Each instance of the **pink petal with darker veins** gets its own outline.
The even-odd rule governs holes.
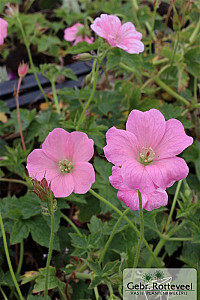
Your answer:
[[[155,191],[151,193],[146,195],[147,199],[146,204],[144,207],[144,209],[148,211],[152,211],[153,209],[157,209],[161,207],[162,206],[166,206],[168,202],[168,197],[167,192],[159,188]],[[143,199],[143,194],[142,197]]]
[[[27,168],[30,177],[35,178],[40,181],[44,177],[46,178],[48,182],[52,180],[52,178],[53,178],[59,175],[60,173],[57,163],[49,158],[42,149],[34,149],[29,155],[27,159]]]
[[[53,192],[55,197],[66,197],[70,195],[73,191],[74,187],[74,181],[72,176],[69,172],[68,174],[61,174],[58,176],[52,179],[51,184],[51,189]]]
[[[124,162],[128,160],[137,159],[139,156],[139,145],[137,139],[133,133],[123,130],[117,129],[113,127],[108,130],[106,134],[107,144],[104,148],[104,153],[108,161],[109,161],[118,166],[121,166]]]
[[[171,158],[163,159],[158,161],[154,161],[152,164],[145,167],[147,172],[154,183],[154,184],[162,189],[165,189],[170,186],[176,181],[178,181],[187,177],[189,171],[188,167],[186,163],[182,158],[177,157],[173,157]]]
[[[119,31],[121,26],[121,22],[119,18],[118,17],[113,15],[101,14],[101,16],[95,19],[92,25],[90,26],[93,31],[98,35],[101,37],[106,39],[107,40],[111,39],[111,37],[116,37]]]
[[[166,127],[164,135],[162,139],[158,145],[155,149],[156,156],[156,160],[158,160],[175,156],[181,153],[182,151],[193,143],[193,138],[185,134],[184,128],[181,122],[175,119],[171,119],[166,122]]]
[[[86,134],[82,132],[77,132],[75,131],[71,133],[71,136],[74,147],[72,162],[77,162],[81,161],[81,162],[90,160],[94,154],[94,142],[93,140],[88,138],[87,134]]]
[[[91,187],[91,186],[95,181],[95,175],[93,166],[90,163],[86,162],[77,162],[76,164],[75,162],[74,168],[71,172],[70,174],[73,176],[74,184],[74,193],[83,194],[87,192],[88,192]]]
[[[151,109],[151,110],[144,112],[143,112],[136,110],[132,110],[130,114],[129,115],[126,125],[126,130],[132,132],[137,138],[141,147],[145,147],[149,148],[150,147],[155,151],[156,146],[159,145],[159,144],[163,137],[165,132],[166,122],[161,112],[155,109]]]
[[[139,163],[138,161],[134,160],[130,160],[123,163],[121,171],[124,183],[129,189],[139,189],[141,193],[149,193],[153,192],[157,188],[154,183],[151,177],[147,171],[145,166]]]
[[[42,146],[42,148],[47,156],[53,160],[57,162],[58,162],[63,159],[67,159],[71,160],[73,156],[73,152],[74,150],[72,138],[70,133],[69,133],[63,129],[59,128],[55,128],[52,132],[49,133]]]
[[[8,22],[5,20],[1,18],[0,19],[0,44],[1,46],[4,42],[4,40],[7,36],[7,32]]]

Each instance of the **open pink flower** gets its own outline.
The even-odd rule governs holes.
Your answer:
[[[122,25],[120,20],[117,16],[113,15],[101,14],[101,16],[95,19],[92,25],[91,24],[91,29],[98,35],[103,38],[113,47],[118,47],[131,54],[137,54],[144,51],[144,45],[141,41],[142,37],[141,33],[136,31],[134,25],[130,22],[128,22]]]
[[[64,32],[64,38],[66,41],[70,41],[70,42],[74,41],[74,43],[72,44],[76,45],[77,43],[85,41],[86,42],[90,44],[92,44],[94,40],[94,38],[93,37],[89,38],[87,35],[83,36],[83,34],[79,33],[80,29],[85,27],[84,26],[84,25],[80,23],[76,23],[71,27],[65,29]]]
[[[8,22],[5,20],[1,18],[0,19],[0,44],[1,46],[4,42],[5,37],[6,39],[7,34],[7,30]]]
[[[132,210],[139,210],[139,205],[138,192],[137,190],[133,190],[127,187],[124,183],[123,178],[121,175],[121,168],[119,167],[114,166],[112,169],[112,174],[109,178],[110,182],[114,188],[118,189],[117,196],[120,200],[121,200]],[[168,197],[167,192],[159,188],[154,191],[148,194],[143,193],[141,194],[142,198],[142,207],[146,210],[150,211],[161,207],[167,205],[168,199]]]
[[[51,182],[51,188],[56,198],[57,197],[68,197],[72,192],[82,194],[88,192],[95,180],[95,175],[93,167],[88,161],[92,158],[94,151],[93,140],[88,138],[86,134],[82,132],[74,132],[70,133],[61,128],[57,128],[50,132],[42,145],[42,149],[34,149],[29,155],[27,159],[27,167],[29,174],[29,176],[35,178],[40,181],[45,177],[48,183]]]
[[[188,167],[184,160],[176,155],[180,154],[184,149],[192,144],[193,139],[185,134],[183,126],[180,121],[173,119],[166,121],[160,111],[153,109],[145,112],[134,110],[130,113],[126,126],[126,130],[121,130],[114,127],[108,130],[106,136],[107,140],[107,144],[104,148],[104,152],[107,160],[117,166],[121,166],[121,173],[124,182],[127,187],[134,190],[139,189],[141,193],[151,193],[160,188],[164,190],[174,184],[174,182],[184,178],[188,175]]]

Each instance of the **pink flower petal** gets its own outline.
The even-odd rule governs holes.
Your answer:
[[[189,170],[187,165],[183,159],[178,157],[174,157],[170,158],[164,159],[158,161],[154,161],[151,165],[146,166],[146,169],[154,184],[162,189],[165,189],[170,186],[176,181],[178,181],[187,177]]]
[[[27,168],[30,177],[35,178],[40,181],[44,177],[48,180],[46,181],[51,181],[51,179],[59,175],[60,173],[57,163],[49,158],[42,149],[35,149],[28,155],[27,162]]]
[[[66,197],[70,195],[73,191],[74,187],[74,181],[72,175],[69,173],[65,173],[67,174],[61,174],[53,179],[51,182],[51,189],[53,192],[55,197]]]
[[[133,133],[123,130],[117,129],[113,127],[108,130],[106,134],[107,144],[104,148],[104,153],[108,161],[109,161],[118,166],[121,166],[125,161],[133,159],[137,159],[139,155],[139,145],[137,139]]]
[[[156,157],[157,160],[161,160],[160,159],[172,157],[181,153],[182,151],[193,143],[193,138],[185,134],[184,128],[181,122],[175,119],[171,119],[166,122],[166,129],[163,137],[159,144],[155,149]]]
[[[66,41],[70,41],[70,42],[75,40],[76,39],[76,35],[79,29],[78,27],[84,27],[83,24],[79,23],[74,24],[72,27],[70,27],[65,29],[64,32],[64,38]]]
[[[126,130],[133,133],[137,138],[141,147],[145,147],[149,148],[150,147],[155,151],[156,146],[159,144],[162,139],[165,132],[165,128],[166,124],[164,117],[161,113],[161,112],[155,109],[151,109],[151,110],[144,112],[143,112],[136,110],[132,110],[130,114],[129,115],[126,125]]]
[[[117,189],[122,190],[126,190],[127,188],[124,184],[123,179],[121,175],[121,168],[119,167],[114,166],[113,168],[112,166],[112,174],[113,175],[109,176],[109,180],[112,186]]]
[[[91,187],[91,186],[95,181],[95,174],[93,166],[90,163],[86,162],[77,162],[76,164],[75,162],[74,168],[71,172],[70,174],[73,176],[74,184],[74,188],[73,192],[75,193],[82,194],[87,193]]]
[[[121,21],[120,20],[117,16],[104,14],[101,14],[100,18],[96,18],[91,26],[91,28],[95,33],[101,37],[106,39],[107,41],[111,39],[111,36],[115,37],[118,33],[120,29],[121,25]]]
[[[92,37],[90,38],[86,36],[84,37],[84,41],[88,43],[88,44],[92,44],[94,42],[94,38]]]
[[[153,209],[157,209],[161,207],[162,206],[166,206],[168,202],[168,197],[167,192],[159,188],[155,191],[151,193],[146,195],[147,199],[146,204],[144,207],[144,209],[148,211],[152,211]],[[143,195],[142,196],[143,198]]]
[[[57,162],[58,162],[63,159],[67,159],[71,160],[73,156],[73,152],[74,150],[72,138],[70,133],[69,133],[63,129],[59,128],[55,128],[52,132],[49,133],[42,146],[42,148],[47,156],[53,160]]]
[[[144,44],[140,41],[142,37],[142,35],[141,33],[136,31],[134,25],[130,22],[126,22],[128,23],[123,24],[120,29],[118,34],[116,46],[123,49],[124,50],[131,54],[132,54],[136,53],[137,54],[144,51]]]
[[[84,40],[83,36],[81,35],[75,37],[73,45],[77,45],[79,42],[83,42]]]
[[[136,211],[134,210],[139,210],[139,204],[138,191],[136,190],[132,190],[128,189],[126,190],[119,190],[117,194],[117,197],[125,203],[131,210]],[[142,207],[145,208],[147,202],[147,198],[146,194],[142,194]]]
[[[72,161],[74,162],[85,161],[89,161],[92,157],[94,154],[94,144],[93,140],[88,138],[87,134],[86,134],[82,132],[77,132],[75,131],[71,133],[71,137],[73,142],[74,148],[73,157]]]
[[[5,20],[1,18],[0,19],[0,44],[1,46],[4,42],[4,40],[7,36],[7,32],[8,22]]]
[[[124,183],[129,189],[134,189],[132,190],[138,189],[142,193],[149,193],[153,192],[156,188],[151,178],[146,169],[146,167],[135,160],[130,160],[123,163],[121,171]]]

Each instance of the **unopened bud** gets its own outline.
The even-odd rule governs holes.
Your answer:
[[[44,177],[40,182],[36,179],[34,178],[32,179],[33,187],[33,192],[38,196],[41,201],[45,202],[49,201],[49,200],[51,196],[51,185],[49,184],[48,183],[46,179]]]
[[[22,62],[22,64],[21,62],[18,68],[18,75],[19,77],[23,77],[26,76],[27,73],[29,69],[29,65],[26,63]]]
[[[75,59],[83,61],[88,61],[92,59],[93,58],[94,58],[91,54],[87,53],[82,53],[73,57],[75,58]]]

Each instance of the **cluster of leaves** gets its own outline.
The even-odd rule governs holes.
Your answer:
[[[83,23],[87,16],[93,16],[102,12],[119,15],[125,21],[132,21],[143,34],[143,41],[146,45],[144,54],[132,55],[115,48],[110,51],[99,75],[99,83],[81,129],[95,142],[95,155],[92,162],[96,172],[96,180],[92,188],[100,195],[123,212],[126,206],[117,198],[116,191],[110,184],[108,179],[111,174],[111,164],[105,161],[103,154],[105,143],[105,133],[112,125],[123,129],[129,113],[132,109],[147,110],[155,107],[162,112],[166,119],[175,118],[181,121],[189,135],[194,136],[195,143],[181,155],[190,166],[190,174],[181,187],[170,228],[177,229],[171,238],[165,235],[168,214],[177,185],[168,189],[170,206],[150,212],[144,212],[145,238],[154,250],[161,236],[165,241],[159,261],[163,266],[174,267],[177,263],[181,266],[199,269],[200,253],[199,249],[200,237],[199,219],[200,173],[199,113],[196,98],[198,85],[194,84],[200,79],[200,52],[199,31],[194,34],[200,8],[198,1],[188,4],[183,1],[177,4],[177,8],[169,18],[172,22],[172,28],[165,26],[167,11],[163,14],[156,13],[155,18],[154,31],[149,27],[153,19],[153,4],[150,0],[148,5],[141,5],[139,10],[133,9],[131,1],[91,1],[63,0],[60,6],[52,1],[40,0],[40,8],[52,8],[50,16],[42,12],[31,13],[31,7],[22,7],[18,16],[23,26],[28,43],[37,54],[42,53],[51,58],[49,62],[38,66],[36,70],[54,84],[61,76],[74,80],[78,79],[71,70],[60,66],[57,62],[71,55],[99,51],[105,46],[98,39],[92,44],[82,43],[72,46],[63,39],[63,31],[65,27],[79,21]],[[104,254],[104,248],[119,218],[118,214],[109,206],[89,193],[85,195],[71,195],[65,199],[58,199],[55,217],[56,222],[53,259],[49,277],[49,287],[52,291],[52,298],[59,294],[61,299],[94,299],[95,288],[103,299],[122,299],[122,269],[132,267],[138,238],[137,234],[125,219],[121,220]],[[25,167],[27,155],[35,148],[39,148],[50,131],[57,127],[61,127],[71,132],[75,129],[84,105],[90,95],[94,79],[93,69],[85,78],[85,84],[82,89],[64,88],[57,91],[58,100],[61,106],[61,114],[57,113],[53,103],[44,103],[31,110],[20,108],[20,117],[27,150],[23,150],[21,146],[16,110],[9,110],[4,101],[0,101],[0,177],[1,191],[0,208],[7,236],[11,258],[14,265],[16,253],[14,245],[25,243],[26,252],[32,255],[27,244],[33,243],[39,248],[41,253],[46,254],[49,242],[50,228],[50,217],[44,214],[46,208],[31,191],[32,186]],[[38,295],[43,292],[45,276],[44,262],[41,257],[35,264],[27,267],[24,258],[20,280],[23,286],[29,284],[31,291],[23,290],[28,300],[43,299]],[[2,269],[0,273],[0,284],[3,288],[13,288],[13,284],[4,261],[4,250],[1,242],[0,262]],[[10,46],[14,39],[23,43],[24,39],[16,17],[9,17],[9,36],[13,37]],[[143,268],[152,257],[143,244],[140,255],[139,266]],[[125,216],[139,228],[139,213],[129,211]],[[74,228],[66,226],[64,214],[68,216],[79,229],[80,234],[74,232]],[[9,53],[9,47],[2,50],[1,57],[5,59]],[[6,181],[13,180],[19,183],[12,183],[10,190]],[[152,43],[154,47],[153,55],[151,47]],[[11,2],[20,4],[19,0]],[[151,266],[157,267],[154,261]]]

